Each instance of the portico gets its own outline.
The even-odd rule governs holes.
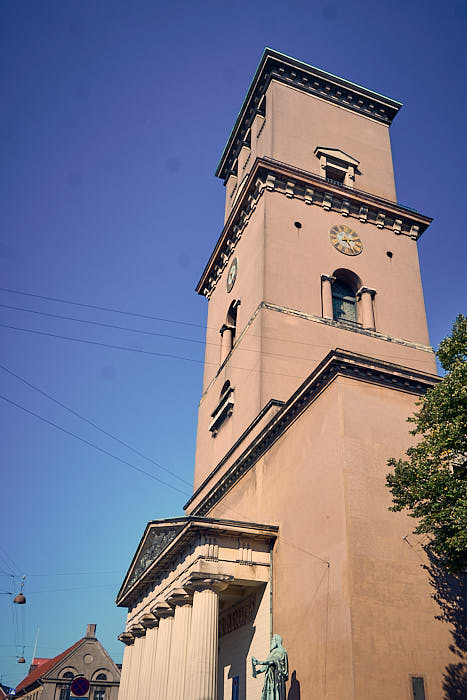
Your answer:
[[[125,644],[124,669],[119,700],[171,698],[169,700],[216,700],[219,685],[223,685],[227,664],[219,664],[219,657],[224,658],[223,648],[229,645],[237,632],[237,645],[248,639],[244,654],[262,653],[270,635],[270,611],[271,548],[278,532],[278,527],[207,518],[187,517],[149,522],[117,598],[117,605],[128,607],[126,630],[118,637]],[[248,628],[247,636],[241,634],[242,628]]]

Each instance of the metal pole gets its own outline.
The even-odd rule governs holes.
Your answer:
[[[32,657],[31,664],[32,665],[34,660],[37,647],[39,633],[39,629],[38,627],[37,631],[35,643]]]

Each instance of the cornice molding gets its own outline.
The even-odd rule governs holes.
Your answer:
[[[252,468],[257,462],[284,433],[288,428],[329,385],[337,376],[346,377],[415,395],[422,395],[440,380],[437,376],[392,363],[385,362],[377,359],[338,349],[330,352],[277,413],[226,472],[212,487],[191,512],[192,516],[205,516],[241,478],[244,474]],[[198,490],[184,507],[189,506],[202,491]]]
[[[363,335],[394,344],[400,345],[433,354],[435,350],[431,346],[397,337],[388,335],[368,328],[364,328],[354,324],[350,324],[342,320],[336,320],[322,316],[319,316],[295,309],[275,304],[265,301],[261,301],[240,333],[232,348],[207,385],[202,394],[199,405],[201,404],[217,379],[234,355],[243,338],[252,325],[261,310],[265,310],[277,312],[296,317],[304,320],[338,328],[342,330]],[[321,274],[321,280],[327,280],[332,283],[336,278],[331,275]],[[376,291],[363,286],[356,294],[359,294],[366,290],[375,296]],[[279,403],[283,404],[283,402],[274,402]]]
[[[318,175],[266,157],[256,159],[242,192],[226,222],[218,241],[196,288],[197,293],[210,298],[244,231],[264,192],[269,191],[302,201],[307,205],[314,205],[343,216],[357,219],[362,223],[370,223],[381,229],[389,230],[398,235],[405,235],[416,241],[429,225],[432,219],[397,203],[364,191],[333,183]]]
[[[262,104],[266,91],[273,79],[279,82],[362,115],[389,126],[401,107],[401,103],[318,68],[292,58],[268,48],[264,52],[234,126],[225,147],[215,174],[226,180],[239,153],[255,116],[263,113]]]
[[[241,532],[251,539],[269,540],[275,538],[279,527],[256,523],[214,518],[207,518],[191,515],[178,518],[150,521],[147,525],[131,564],[117,595],[116,602],[117,606],[126,607],[141,599],[147,589],[148,585],[153,586],[165,577],[167,572],[181,553],[186,552],[200,536],[208,536],[224,534],[237,538]],[[157,531],[165,532],[172,528],[176,536],[169,538],[163,542],[161,548],[152,549],[152,542],[158,540]],[[162,617],[161,611],[169,608],[161,608],[159,603],[166,602],[158,599],[149,611],[157,617]],[[138,616],[137,627],[143,627],[140,622],[140,616]],[[135,632],[131,626],[129,632],[135,636]]]

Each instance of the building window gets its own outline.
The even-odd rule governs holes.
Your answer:
[[[226,322],[229,327],[230,327],[232,332],[231,337],[231,346],[232,348],[235,342],[237,322],[237,312],[239,303],[239,300],[233,300],[228,310]]]
[[[209,427],[212,437],[216,436],[218,431],[224,422],[232,415],[234,404],[234,390],[229,381],[226,381],[222,388],[218,405],[211,415],[212,420]]]
[[[315,154],[320,161],[320,172],[322,177],[334,184],[342,185],[353,188],[354,185],[355,175],[358,171],[359,161],[348,154],[339,149],[323,147],[316,147]]]
[[[106,688],[101,686],[95,689],[94,692],[93,696],[93,700],[105,700],[106,696]],[[96,676],[95,680],[98,681],[106,681],[108,676],[104,673],[100,673]]]
[[[220,364],[222,364],[234,346],[236,338],[237,324],[237,313],[240,300],[233,300],[229,307],[226,318],[226,321],[220,330],[221,338],[221,345]]]
[[[344,185],[347,173],[347,169],[341,168],[328,164],[325,169],[325,174],[326,180],[330,181],[331,183],[336,184]]]
[[[70,683],[68,682],[66,685],[60,686],[60,689],[59,700],[68,700]],[[69,671],[67,671],[60,677],[64,680],[72,681],[70,680],[72,680],[74,676],[73,672]]]
[[[354,324],[357,324],[357,298],[351,286],[344,281],[337,278],[332,284],[332,295],[333,319],[337,321],[342,321]]]
[[[424,678],[420,676],[412,676],[412,690],[413,700],[425,700],[426,697],[425,692],[424,682]]]

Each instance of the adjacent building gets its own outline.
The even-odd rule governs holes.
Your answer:
[[[88,624],[86,635],[60,654],[51,659],[39,658],[34,658],[27,675],[16,688],[16,697],[26,698],[34,700],[67,700],[76,696],[72,689],[72,680],[78,677],[85,679],[80,697],[90,700],[117,700],[120,677],[120,669],[112,660],[102,645],[95,636],[96,630],[96,624]]]
[[[200,402],[193,495],[185,506],[186,517],[149,522],[118,594],[117,604],[128,609],[126,629],[120,636],[125,648],[119,700],[223,700],[260,698],[262,680],[251,675],[251,657],[266,658],[272,633],[280,633],[289,658],[288,700],[439,699],[456,657],[450,649],[450,628],[439,616],[423,546],[412,535],[413,521],[404,514],[389,513],[390,495],[385,485],[388,457],[403,455],[412,441],[406,421],[420,396],[437,382],[435,358],[429,342],[416,243],[432,219],[397,202],[389,130],[401,103],[269,49],[264,52],[215,173],[224,181],[226,198],[224,226],[196,289],[208,302],[204,383]]]

